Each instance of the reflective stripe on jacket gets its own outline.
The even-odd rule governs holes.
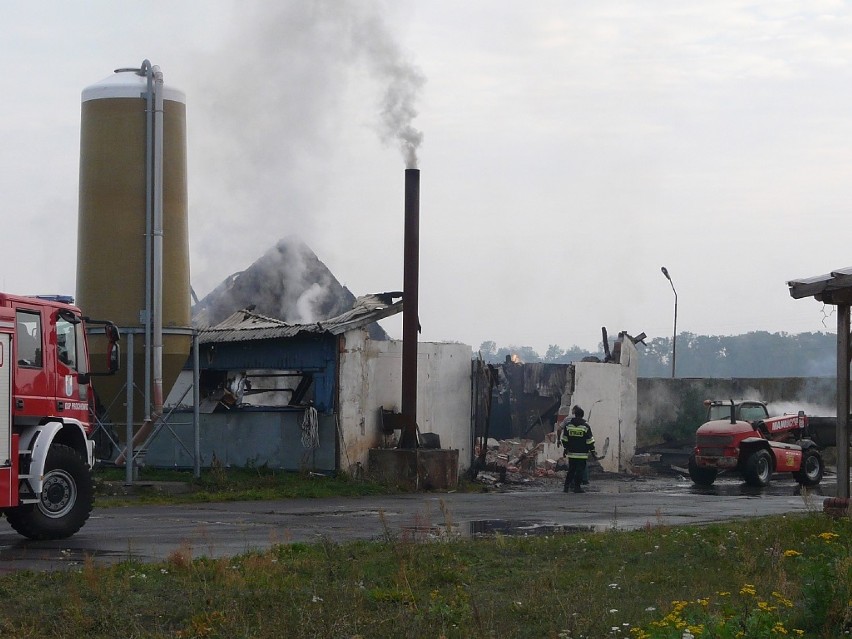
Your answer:
[[[588,455],[590,451],[594,450],[595,445],[595,441],[588,423],[581,418],[574,417],[569,421],[563,423],[563,429],[561,439],[563,445],[565,449],[565,456],[570,459],[588,459]]]

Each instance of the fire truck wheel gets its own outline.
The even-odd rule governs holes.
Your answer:
[[[818,485],[823,477],[824,467],[824,463],[819,452],[812,448],[803,451],[800,470],[792,473],[797,482],[803,485],[808,486]]]
[[[710,487],[714,482],[718,473],[716,469],[712,468],[707,468],[698,466],[694,455],[690,455],[688,465],[688,469],[690,477],[695,484],[699,486]]]
[[[19,533],[31,539],[43,540],[67,538],[77,532],[89,518],[93,505],[94,496],[91,472],[84,460],[71,447],[54,443],[50,448],[46,459],[42,493],[37,504],[28,504],[6,510],[6,517],[13,528]]]
[[[759,487],[763,487],[768,485],[770,481],[772,472],[772,463],[769,451],[761,449],[756,451],[749,456],[746,462],[743,474],[746,482],[750,485]]]

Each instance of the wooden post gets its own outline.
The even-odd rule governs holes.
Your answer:
[[[837,470],[837,486],[836,497],[841,498],[850,498],[849,463],[849,429],[850,393],[850,303],[838,303],[837,308],[837,415],[836,430]]]

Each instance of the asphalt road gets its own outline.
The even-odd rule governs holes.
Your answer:
[[[823,496],[835,496],[836,478],[827,477],[818,489],[804,495],[792,478],[778,475],[766,489],[752,489],[736,479],[721,479],[710,489],[697,488],[685,477],[626,478],[594,478],[586,494],[564,494],[558,481],[503,486],[486,493],[424,493],[358,498],[304,499],[162,506],[96,508],[84,528],[70,539],[52,542],[30,542],[0,523],[0,573],[21,570],[53,570],[78,566],[88,557],[101,564],[133,559],[142,562],[162,560],[176,552],[215,557],[230,556],[280,543],[352,540],[407,536],[415,540],[447,535],[474,536],[493,534],[545,534],[568,530],[636,529],[649,525],[697,524],[773,514],[821,511]]]

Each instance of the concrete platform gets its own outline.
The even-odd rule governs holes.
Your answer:
[[[458,450],[446,449],[370,449],[368,460],[368,475],[374,480],[385,485],[396,486],[408,490],[444,490],[453,489],[458,486]]]

